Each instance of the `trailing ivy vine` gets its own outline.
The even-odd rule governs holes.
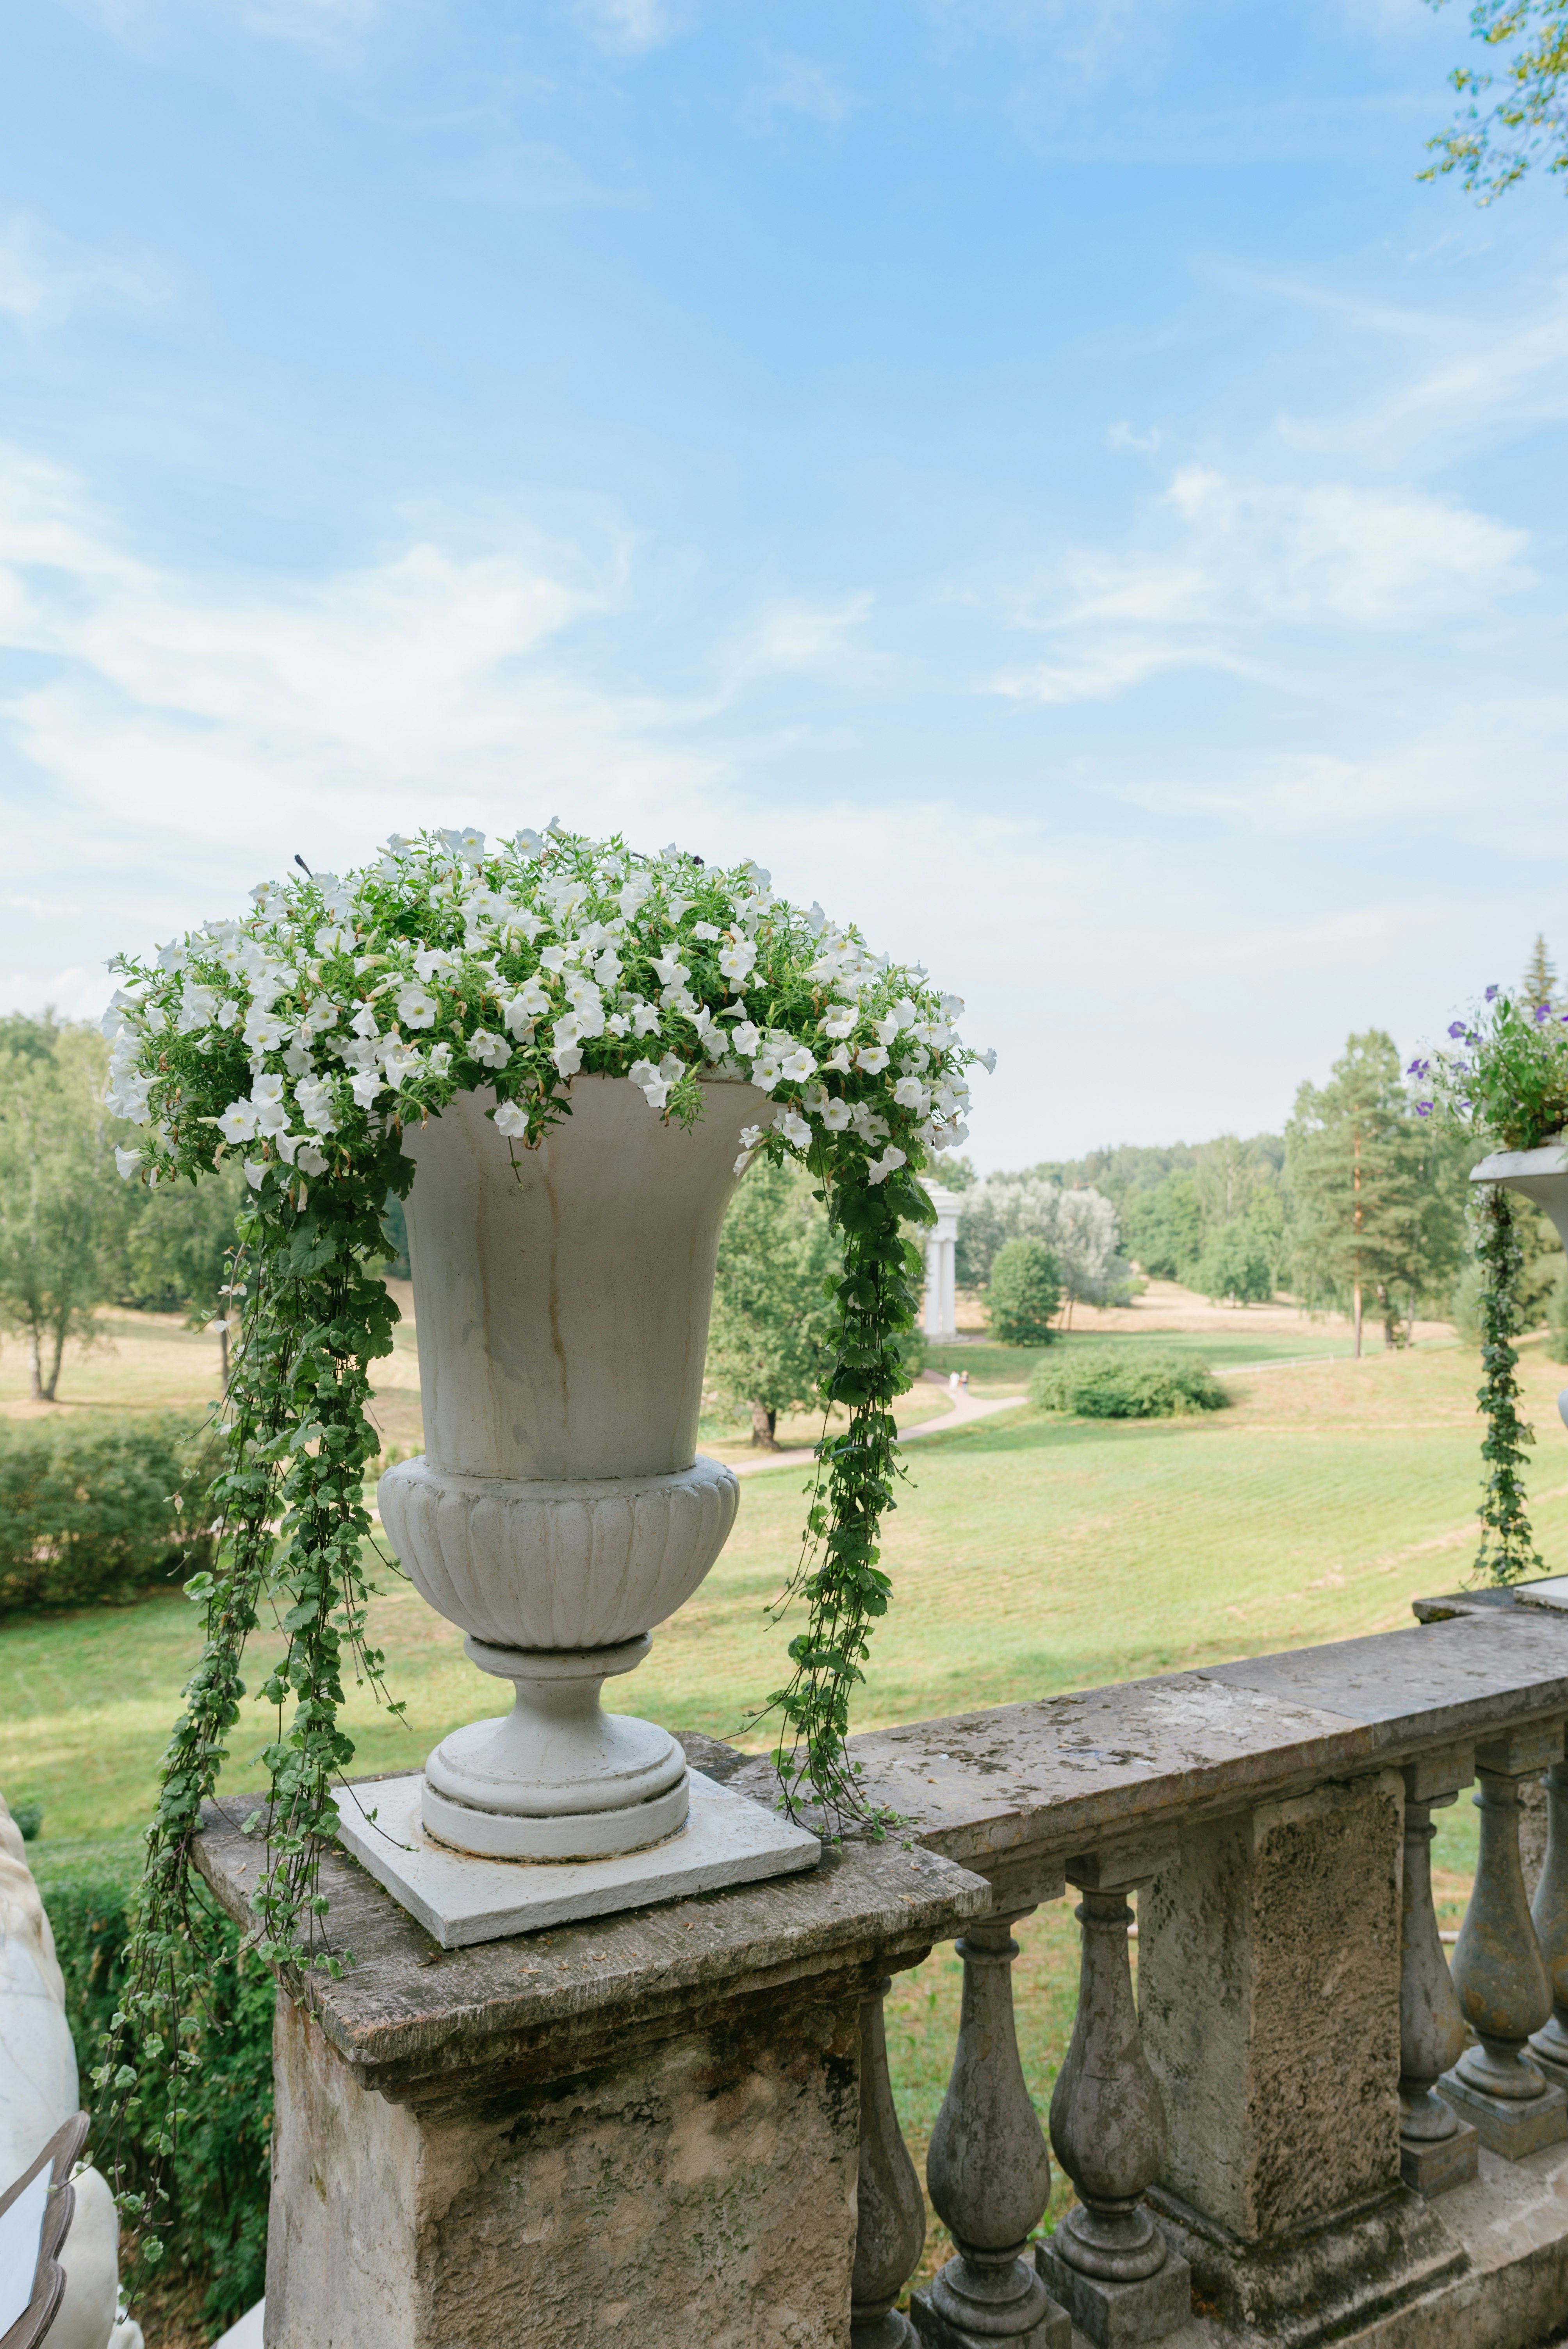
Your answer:
[[[1568,1018],[1553,1003],[1521,1004],[1495,985],[1471,1017],[1452,1021],[1444,1045],[1411,1063],[1407,1073],[1429,1088],[1429,1098],[1416,1102],[1418,1115],[1446,1114],[1469,1130],[1488,1151],[1528,1152],[1560,1139],[1568,1122]],[[1523,1263],[1513,1200],[1508,1189],[1483,1185],[1477,1213],[1483,1379],[1476,1395],[1485,1423],[1481,1450],[1484,1475],[1475,1572],[1500,1585],[1543,1569],[1528,1516],[1523,1464],[1534,1433],[1521,1414],[1516,1339],[1521,1333],[1519,1287]]]
[[[1544,1568],[1534,1544],[1526,1506],[1523,1475],[1525,1449],[1534,1442],[1532,1428],[1519,1415],[1518,1353],[1512,1340],[1519,1331],[1517,1288],[1523,1264],[1512,1203],[1506,1191],[1492,1185],[1485,1192],[1480,1213],[1480,1231],[1476,1252],[1483,1272],[1481,1307],[1483,1381],[1477,1397],[1487,1424],[1480,1454],[1487,1469],[1480,1514],[1481,1536],[1475,1569],[1495,1584],[1508,1584]]]
[[[745,1129],[738,1174],[758,1150],[806,1162],[844,1239],[836,1342],[823,1400],[848,1411],[847,1428],[823,1436],[802,1557],[785,1599],[805,1606],[778,1705],[785,1803],[812,1802],[838,1826],[866,1812],[846,1752],[850,1704],[890,1594],[878,1542],[897,1475],[892,1402],[908,1383],[899,1343],[917,1310],[919,1257],[902,1233],[933,1216],[917,1175],[932,1150],[961,1143],[972,1052],[955,1033],[962,1003],[867,949],[859,933],[785,904],[757,865],[718,871],[672,849],[655,858],[552,829],[493,847],[472,829],[394,839],[366,871],[263,885],[244,920],[213,923],[119,968],[108,1105],[142,1128],[141,1143],[116,1154],[128,1181],[195,1180],[226,1151],[240,1152],[250,1192],[228,1293],[241,1318],[222,1422],[228,1464],[215,1489],[214,1564],[186,1585],[202,1617],[203,1647],[165,1757],[121,2000],[94,2071],[106,2160],[150,2066],[174,2075],[160,2148],[171,2156],[183,2118],[178,2092],[214,1930],[193,1880],[195,1840],[241,1720],[246,1643],[266,1629],[274,1651],[256,1691],[275,1720],[262,1754],[269,1787],[245,1824],[263,1849],[249,1941],[296,1994],[353,1961],[331,1933],[319,1857],[339,1824],[334,1794],[355,1757],[341,1713],[348,1672],[396,1714],[368,1630],[366,1476],[381,1445],[370,1410],[370,1365],[390,1350],[397,1312],[381,1280],[383,1202],[412,1185],[402,1128],[481,1088],[498,1133],[526,1152],[571,1112],[574,1077],[623,1077],[639,1088],[652,1115],[694,1123],[710,1082],[748,1082],[772,1104],[769,1121]],[[158,2175],[122,2204],[155,2258],[165,2189]]]

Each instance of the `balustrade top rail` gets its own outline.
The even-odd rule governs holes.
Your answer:
[[[1326,1780],[1413,1759],[1437,1746],[1480,1743],[1536,1721],[1568,1715],[1568,1617],[1504,1605],[1414,1628],[898,1727],[851,1740],[866,1796],[902,1816],[917,1842],[983,1874],[1024,1863],[1057,1861],[1119,1837],[1289,1795]],[[727,1782],[735,1790],[763,1797],[772,1777],[767,1763],[752,1763]]]

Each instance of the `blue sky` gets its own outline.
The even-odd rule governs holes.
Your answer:
[[[1414,178],[1466,43],[1464,13],[1412,0],[13,0],[0,91],[0,781],[9,810],[0,885],[0,999],[88,1015],[104,1001],[103,957],[222,910],[294,856],[339,868],[418,823],[566,823],[759,862],[968,999],[970,1039],[1002,1054],[977,1101],[971,1149],[983,1165],[1278,1123],[1354,1028],[1383,1024],[1411,1048],[1545,933],[1568,961],[1563,420],[1568,411],[1568,204],[1532,183],[1491,210]]]

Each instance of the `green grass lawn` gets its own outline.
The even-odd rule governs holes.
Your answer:
[[[1458,1585],[1470,1566],[1479,1466],[1473,1352],[1451,1347],[1285,1370],[1235,1383],[1233,1407],[1198,1421],[1065,1424],[1023,1409],[916,1445],[883,1552],[896,1591],[855,1719],[863,1729],[1408,1624],[1411,1597]],[[0,1790],[44,1803],[44,1841],[32,1847],[41,1880],[95,1844],[129,1859],[195,1641],[192,1610],[167,1595],[130,1608],[0,1622]],[[805,1473],[798,1467],[748,1478],[731,1544],[698,1595],[656,1635],[650,1661],[615,1693],[629,1710],[760,1747],[767,1734],[740,1725],[783,1676],[788,1633],[765,1614],[797,1552]],[[496,1708],[499,1689],[463,1660],[459,1636],[390,1576],[373,1619],[411,1726],[391,1723],[358,1692],[350,1707],[365,1771],[414,1766],[448,1729]],[[960,1971],[950,1949],[894,1985],[889,2026],[902,2111],[920,2158],[951,2061]],[[1066,1903],[1020,1927],[1019,2036],[1042,2112],[1072,2019],[1077,1938]],[[1531,1467],[1536,1536],[1549,1568],[1568,1568],[1568,1444],[1553,1403],[1567,1372],[1527,1348],[1521,1372],[1540,1442]],[[1474,1811],[1464,1800],[1439,1816],[1445,1898],[1461,1900],[1474,1847]],[[252,1760],[272,1725],[258,1711],[232,1734],[236,1785],[259,1783]],[[954,1359],[1005,1382],[1013,1350],[965,1346]]]
[[[1053,1340],[1051,1356],[1063,1347],[1103,1349],[1140,1348],[1196,1357],[1218,1371],[1243,1364],[1341,1359],[1349,1355],[1349,1343],[1343,1330],[1330,1331],[1304,1319],[1298,1331],[1260,1327],[1256,1337],[1230,1330],[1213,1334],[1187,1330],[1067,1332]],[[945,1376],[955,1371],[969,1371],[972,1393],[1021,1393],[1046,1350],[1014,1347],[987,1340],[928,1348],[927,1365]],[[1383,1354],[1382,1338],[1368,1334],[1365,1350],[1367,1359]],[[1434,1350],[1433,1341],[1424,1341],[1418,1350]]]

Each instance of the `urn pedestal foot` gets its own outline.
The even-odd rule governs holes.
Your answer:
[[[599,1697],[603,1680],[633,1670],[650,1651],[649,1635],[592,1650],[530,1651],[500,1648],[468,1635],[464,1652],[479,1669],[513,1682],[517,1696],[511,1714],[470,1723],[452,1733],[428,1758],[422,1818],[429,1837],[459,1851],[489,1858],[560,1861],[601,1858],[647,1849],[679,1831],[687,1816],[689,1776],[682,1749],[670,1733],[642,1720],[603,1713]]]
[[[339,1841],[443,1947],[454,1948],[812,1868],[820,1855],[819,1839],[761,1806],[691,1771],[688,1811],[683,1826],[654,1847],[599,1858],[531,1861],[480,1857],[452,1848],[428,1835],[421,1816],[428,1782],[419,1775],[361,1783],[339,1794]]]

